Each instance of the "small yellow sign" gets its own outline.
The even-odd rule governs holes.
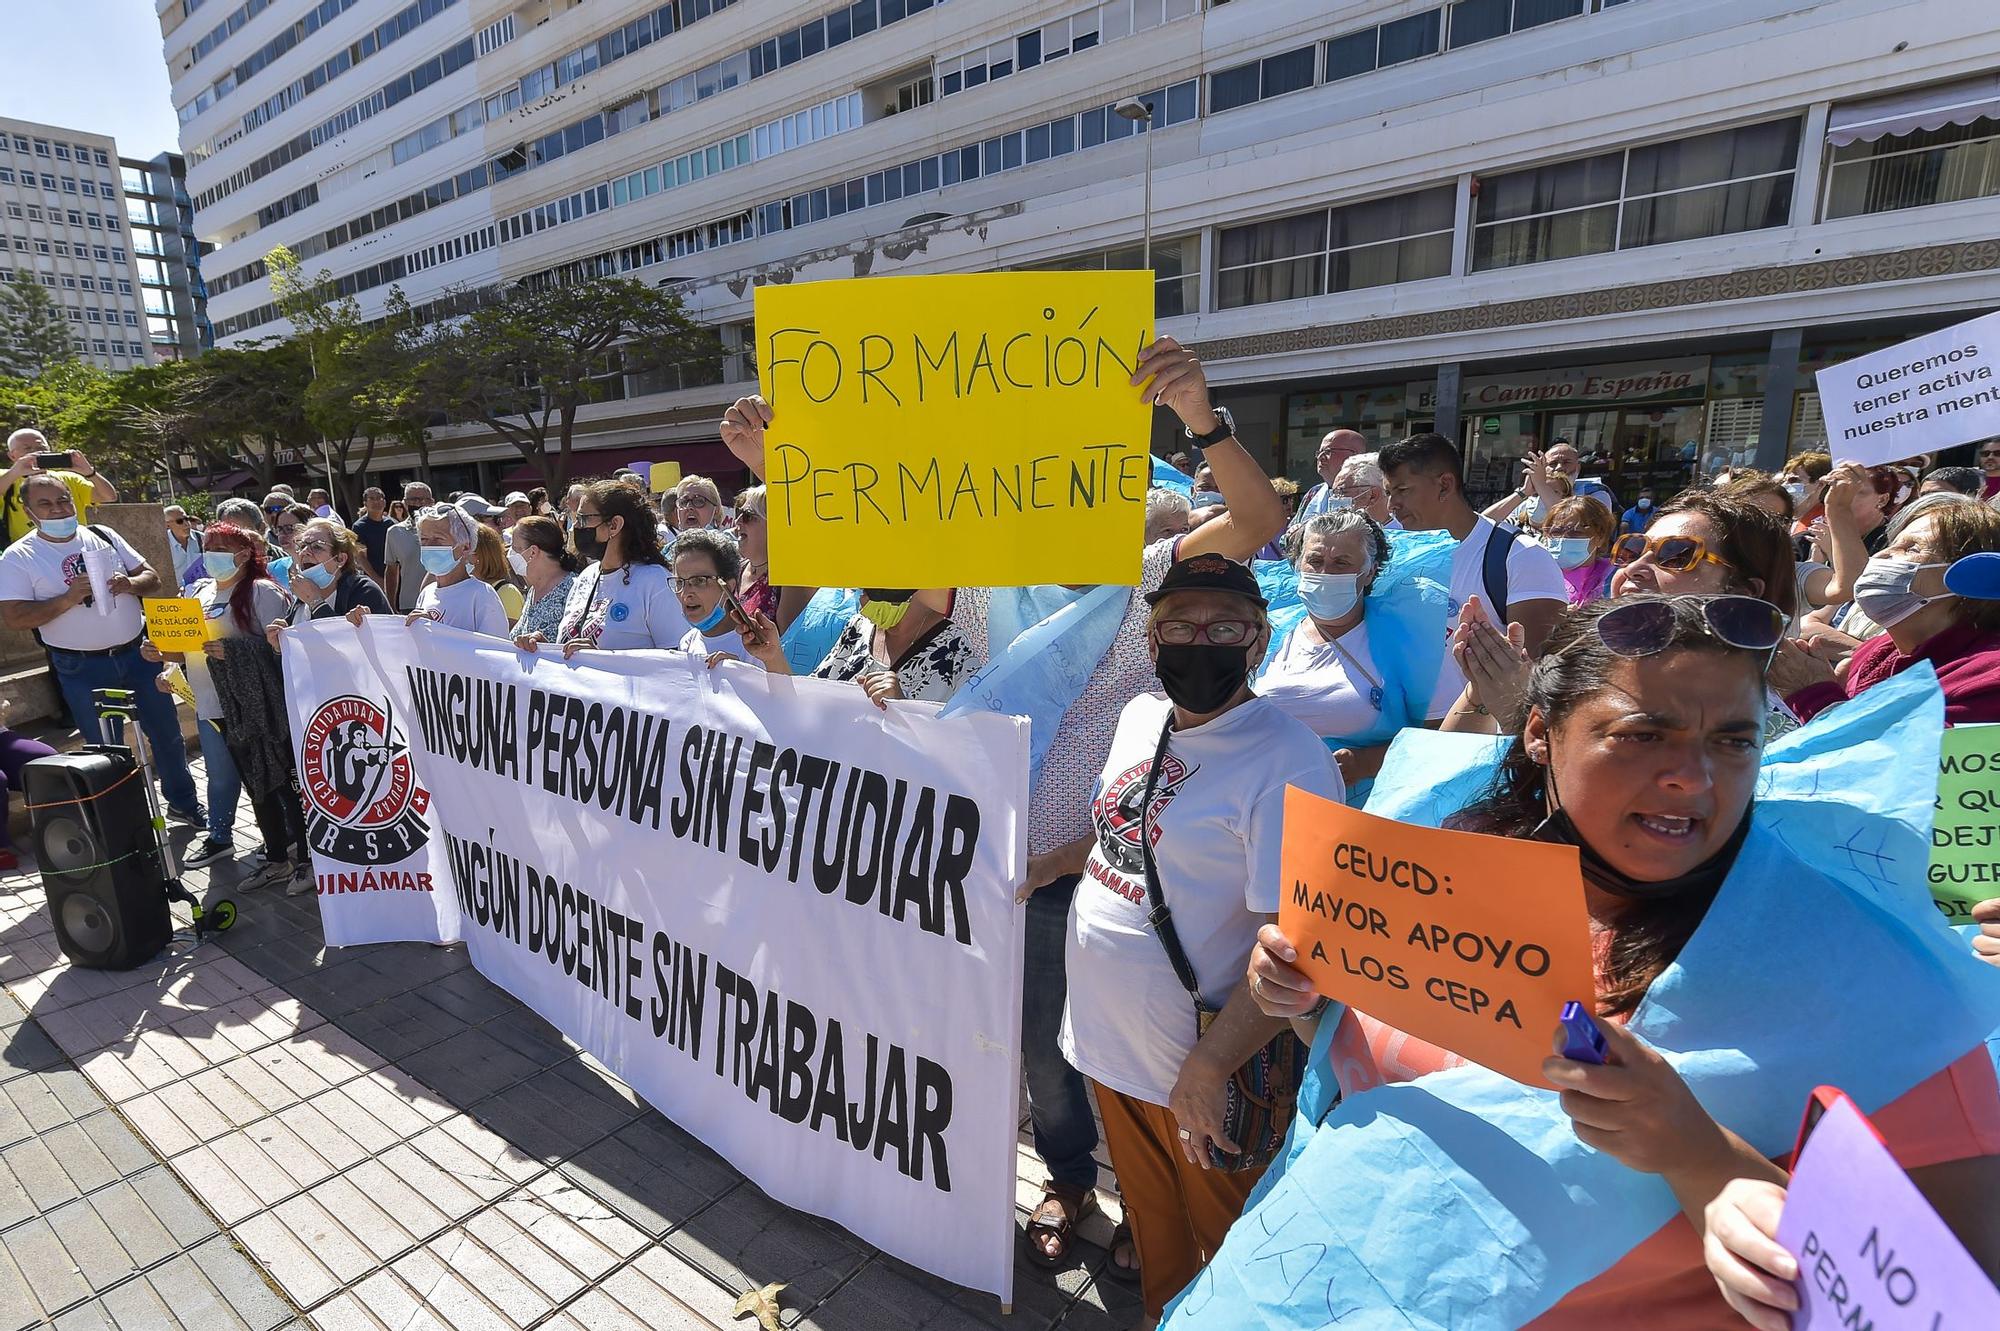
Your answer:
[[[197,597],[143,598],[143,604],[147,635],[155,647],[164,652],[199,652],[211,635],[209,622],[205,615],[202,603]]]
[[[656,461],[651,464],[648,475],[650,491],[654,494],[660,494],[676,488],[682,478],[681,464],[677,461]]]
[[[760,386],[775,416],[765,438],[771,578],[774,584],[891,587],[1014,586],[1044,583],[1136,583],[1140,570],[1152,411],[1130,380],[1152,335],[1153,280],[1145,271],[1101,271],[886,277],[756,287],[755,310]]]

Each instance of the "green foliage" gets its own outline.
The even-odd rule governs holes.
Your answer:
[[[76,362],[78,354],[74,332],[53,297],[39,281],[18,279],[0,284],[0,375],[32,380],[61,365]]]
[[[621,374],[637,374],[687,359],[701,346],[700,330],[686,315],[678,298],[631,279],[609,278],[580,283],[515,287],[454,323],[435,325],[423,338],[416,376],[417,398],[429,409],[480,422],[511,443],[552,492],[561,492],[572,474],[573,438],[579,408],[604,398]]]

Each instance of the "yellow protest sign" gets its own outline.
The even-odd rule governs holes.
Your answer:
[[[210,635],[208,622],[199,599],[190,597],[173,598],[142,598],[147,636],[159,650],[169,652],[200,651]]]
[[[1298,964],[1321,992],[1408,1034],[1530,1085],[1548,1085],[1541,1073],[1564,1002],[1577,1000],[1594,1009],[1594,971],[1578,854],[1576,848],[1402,824],[1293,788],[1286,790],[1279,925],[1300,953]]]
[[[2000,895],[2000,725],[1961,725],[1945,730],[1941,740],[1940,769],[1928,877],[1938,907],[1952,925],[1972,924],[1971,906]]]
[[[1141,349],[1152,340],[1153,280],[1148,272],[1102,271],[865,278],[756,288],[755,311],[760,388],[775,416],[765,439],[771,580],[778,584],[910,587],[1030,585],[1040,583],[1137,583],[1140,566],[1152,410],[1130,383]]]
[[[681,464],[677,461],[656,461],[651,464],[648,474],[649,487],[652,494],[664,493],[677,487],[682,477]]]

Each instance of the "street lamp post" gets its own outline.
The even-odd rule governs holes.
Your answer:
[[[1145,135],[1143,202],[1143,252],[1142,267],[1151,273],[1151,232],[1152,228],[1151,205],[1152,145],[1151,133],[1153,114],[1152,104],[1135,97],[1123,100],[1114,107],[1116,114],[1138,126]]]

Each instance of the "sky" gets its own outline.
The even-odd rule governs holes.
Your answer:
[[[121,155],[142,160],[179,147],[154,0],[0,0],[8,57],[0,69],[0,115],[115,136]]]

